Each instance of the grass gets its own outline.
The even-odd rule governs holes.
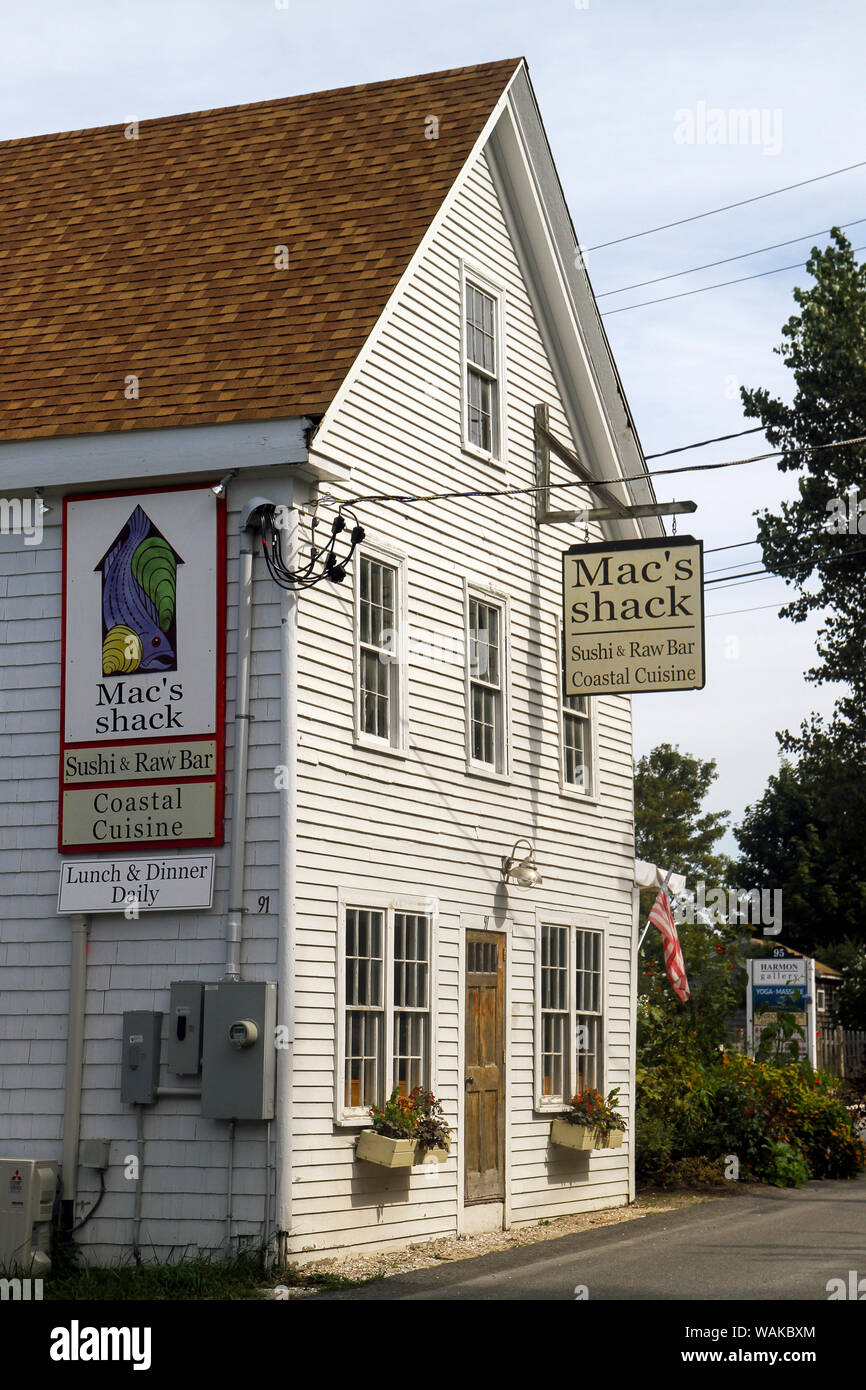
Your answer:
[[[51,1272],[44,1280],[45,1301],[229,1301],[266,1299],[277,1284],[287,1288],[314,1287],[328,1289],[345,1289],[369,1282],[370,1278],[352,1279],[329,1273],[307,1273],[294,1266],[280,1271],[266,1269],[262,1250],[243,1251],[229,1258],[212,1255],[184,1256],[182,1251],[165,1261],[136,1264],[132,1258],[104,1267],[84,1266],[78,1247],[54,1243]]]

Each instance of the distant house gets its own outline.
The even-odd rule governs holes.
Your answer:
[[[490,1229],[627,1203],[633,1195],[635,909],[630,698],[563,695],[561,553],[584,533],[535,499],[540,466],[571,487],[551,508],[586,506],[582,475],[604,480],[619,506],[654,498],[522,60],[114,127],[9,141],[0,148],[4,198],[0,493],[38,504],[43,540],[0,537],[3,720],[0,969],[1,1154],[62,1160],[64,1215],[90,1260],[274,1242],[287,1258],[393,1245],[450,1232]],[[273,580],[249,517],[261,503],[290,509],[308,558],[312,503],[328,525],[340,499],[457,493],[477,496],[357,504],[366,534],[344,581],[288,596]],[[440,1096],[453,1136],[447,1161],[391,1172],[355,1156],[371,1105],[422,1084]],[[551,1145],[551,1122],[576,1090],[618,1086],[629,1127],[623,1147],[584,1155]],[[206,688],[192,749],[165,719],[157,765],[141,752],[156,727],[146,702],[186,700],[190,662]],[[101,909],[138,862],[150,864],[173,905]],[[528,839],[542,875],[534,888],[505,881],[501,862]],[[95,620],[62,645],[102,585],[101,559],[126,566]],[[592,541],[661,535],[658,521],[592,521]],[[58,878],[71,853],[86,866],[71,882],[84,906],[58,915]],[[539,421],[579,460],[577,474],[549,452]],[[68,544],[106,526],[64,571],[64,502]],[[121,736],[136,742],[131,764],[104,755]],[[197,984],[204,984],[204,1072],[199,1063]],[[214,855],[212,905],[195,896]],[[63,823],[58,837],[58,756],[63,736]],[[181,885],[178,844],[197,856]],[[85,696],[103,708],[91,730]]]

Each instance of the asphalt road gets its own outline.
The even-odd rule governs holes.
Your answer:
[[[850,1270],[864,1280],[862,1292],[866,1296],[866,1174],[857,1180],[812,1182],[798,1190],[767,1187],[674,1212],[655,1214],[622,1224],[384,1279],[352,1290],[319,1294],[315,1301],[412,1300],[574,1300],[577,1286],[584,1286],[589,1300],[752,1300],[757,1301],[828,1300],[827,1281],[838,1277],[848,1283]]]

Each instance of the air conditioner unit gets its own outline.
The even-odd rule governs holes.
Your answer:
[[[28,1275],[39,1277],[50,1270],[50,1240],[52,1212],[57,1187],[58,1165],[56,1160],[0,1158],[0,1269],[7,1272],[14,1267],[21,1269]]]

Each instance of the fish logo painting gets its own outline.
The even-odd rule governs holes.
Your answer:
[[[143,672],[165,672],[177,670],[177,568],[183,561],[140,506],[136,507],[95,570],[102,573],[102,672],[105,676]]]

